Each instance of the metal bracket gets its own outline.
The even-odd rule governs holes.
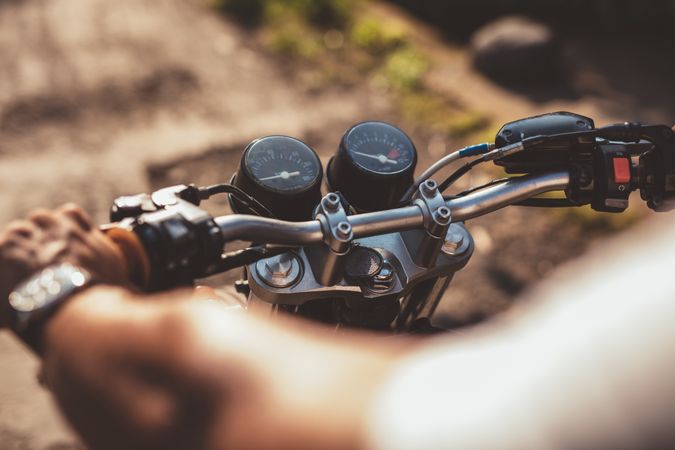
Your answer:
[[[321,201],[315,214],[316,218],[320,222],[325,246],[316,246],[308,248],[308,256],[311,268],[316,280],[324,286],[332,286],[339,282],[343,277],[347,254],[351,248],[354,234],[338,195],[334,193],[328,193]]]
[[[434,265],[443,246],[447,232],[451,222],[451,212],[441,194],[435,181],[430,179],[422,183],[418,188],[413,203],[421,208],[423,216],[424,232],[412,231],[403,233],[404,240],[408,249],[413,258],[415,264],[421,267],[428,268]]]

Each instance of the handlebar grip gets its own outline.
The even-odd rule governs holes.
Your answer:
[[[137,234],[131,230],[119,227],[114,225],[100,227],[101,229],[113,242],[120,250],[126,263],[129,279],[137,286],[143,289],[149,287],[151,272],[151,266],[149,258],[143,245]]]

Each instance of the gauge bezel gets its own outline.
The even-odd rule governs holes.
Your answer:
[[[321,160],[317,153],[307,144],[301,140],[293,137],[282,135],[270,135],[252,141],[246,148],[241,160],[241,169],[246,172],[244,175],[257,186],[271,193],[283,195],[295,195],[303,193],[315,188],[317,184],[320,184],[323,177],[323,168]],[[306,182],[304,186],[292,189],[278,189],[263,183],[259,181],[258,177],[254,174],[252,169],[249,164],[250,158],[250,154],[256,145],[268,139],[282,139],[291,141],[297,144],[312,155],[315,161],[316,167],[316,172],[314,178],[310,181]]]
[[[371,176],[378,177],[384,177],[397,176],[408,171],[412,168],[416,167],[418,155],[416,147],[413,141],[404,131],[397,127],[388,123],[379,121],[365,121],[356,124],[349,128],[344,134],[340,143],[340,151],[344,152],[347,159],[353,167],[362,172]],[[351,152],[349,146],[349,140],[354,134],[358,132],[361,127],[371,125],[386,126],[399,135],[404,144],[407,144],[412,154],[410,161],[406,166],[396,171],[388,172],[374,170],[363,166],[357,160],[355,156]]]

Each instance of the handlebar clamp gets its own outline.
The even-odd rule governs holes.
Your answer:
[[[321,201],[315,214],[316,218],[320,223],[324,238],[324,245],[310,248],[308,254],[310,264],[317,281],[326,286],[335,285],[343,276],[347,256],[351,248],[354,237],[354,233],[338,195],[334,193],[328,193]]]
[[[451,222],[451,212],[439,190],[438,185],[434,180],[428,179],[418,187],[414,202],[422,210],[425,232],[421,240],[419,232],[403,232],[404,241],[417,266],[429,268],[434,265],[444,243],[447,232]]]

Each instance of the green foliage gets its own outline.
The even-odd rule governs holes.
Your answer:
[[[350,35],[351,40],[357,46],[377,54],[382,54],[403,46],[406,42],[407,37],[404,29],[396,25],[384,23],[382,21],[372,17],[366,17],[355,24],[352,29]]]
[[[315,59],[323,48],[328,48],[334,43],[336,39],[325,41],[324,36],[334,36],[329,32],[348,28],[355,10],[363,0],[211,0],[213,6],[223,12],[234,16],[246,24],[260,25],[263,41],[270,49],[283,55],[308,59]]]
[[[287,20],[281,21],[275,26],[267,28],[263,34],[263,39],[266,45],[271,49],[276,52],[289,56],[299,57],[307,59],[312,59],[321,51],[321,43],[318,34],[302,21],[295,18],[291,17]]]
[[[471,136],[477,142],[494,142],[495,138],[501,127],[501,125],[497,125],[486,118],[486,126],[482,129],[476,133]]]
[[[287,8],[295,12],[309,22],[324,26],[343,26],[349,21],[354,10],[359,0],[287,0],[283,1],[277,0],[286,5]],[[276,3],[270,0],[270,4]]]
[[[396,89],[414,89],[420,87],[423,78],[429,67],[429,62],[423,54],[411,46],[407,46],[391,53],[386,59],[383,70],[388,83],[392,87]]]
[[[465,137],[480,132],[490,126],[490,120],[483,114],[473,111],[469,111],[460,113],[459,113],[448,119],[448,126],[452,135],[459,137]]]
[[[231,14],[248,23],[255,23],[284,20],[291,16],[293,16],[322,27],[338,26],[343,27],[350,21],[353,11],[361,0],[212,0],[212,5],[226,13]]]
[[[399,98],[399,108],[407,119],[426,124],[433,131],[450,136],[463,138],[472,135],[484,133],[484,130],[489,129],[490,122],[487,117],[479,113],[465,110],[447,99],[422,90],[423,91],[409,91],[402,93]]]
[[[368,0],[211,0],[222,11],[259,25],[259,35],[266,46],[276,53],[310,62],[305,68],[303,85],[318,88],[321,84],[348,83],[362,83],[365,77],[371,77],[393,95],[403,116],[430,129],[450,136],[463,138],[483,132],[490,124],[486,116],[464,109],[447,98],[434,94],[425,86],[424,79],[431,65],[427,55],[411,40],[405,25],[370,12],[364,5]]]

